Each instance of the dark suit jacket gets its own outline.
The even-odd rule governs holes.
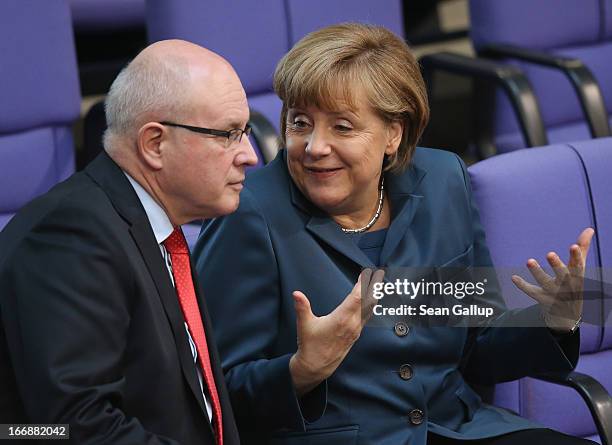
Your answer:
[[[0,422],[68,423],[73,443],[144,444],[214,444],[213,433],[207,415],[185,329],[183,316],[160,251],[142,205],[126,177],[115,163],[103,152],[84,172],[76,174],[21,210],[0,235],[0,307],[2,319],[0,334],[0,362],[2,391],[0,395]],[[222,407],[225,445],[237,445],[239,440],[211,331],[211,325],[204,302],[199,293],[199,303],[211,351],[211,360]]]
[[[375,266],[353,241],[330,218],[307,201],[292,182],[287,172],[285,152],[281,152],[274,162],[249,176],[236,213],[206,223],[193,255],[205,291],[225,298],[209,302],[226,377],[243,443],[306,444],[425,444],[427,431],[460,439],[475,439],[538,426],[505,410],[483,404],[467,382],[492,383],[549,370],[571,370],[578,359],[579,334],[559,343],[547,328],[520,328],[414,327],[404,336],[397,335],[393,326],[367,326],[335,374],[298,403],[288,368],[289,359],[296,350],[296,319],[291,291],[302,290],[309,298],[315,315],[325,315],[338,306],[352,288],[362,268]],[[387,174],[385,183],[392,208],[392,219],[381,254],[381,265],[392,267],[455,267],[488,266],[492,265],[465,168],[457,156],[449,152],[417,148],[409,169],[401,175]],[[537,305],[524,311],[508,312],[502,317],[508,323],[520,313],[523,322],[540,317]],[[498,308],[505,305],[494,289],[485,295]],[[412,365],[413,374],[406,380],[399,371],[402,364]],[[413,410],[423,410],[422,423]]]

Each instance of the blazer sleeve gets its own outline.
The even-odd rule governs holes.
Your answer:
[[[579,332],[565,336],[554,335],[544,324],[538,304],[522,309],[507,310],[497,282],[488,284],[490,291],[486,295],[489,302],[503,309],[502,314],[495,320],[494,325],[469,329],[467,341],[465,345],[461,369],[467,380],[479,384],[492,384],[547,372],[567,372],[574,369],[578,361],[580,339]],[[473,198],[470,180],[466,167],[462,160],[457,156],[463,176],[466,190],[466,196],[472,218],[474,263],[475,267],[494,268],[486,242],[485,233],[481,223],[478,208]]]
[[[125,343],[130,323],[129,304],[133,281],[129,276],[130,269],[112,232],[98,217],[68,206],[50,213],[22,239],[5,265],[0,280],[0,287],[4,293],[2,319],[19,392],[29,422],[48,424],[70,424],[70,443],[88,444],[98,443],[129,444],[133,443],[169,445],[177,442],[146,430],[138,419],[126,415],[120,407],[125,389],[125,377],[122,373]]]
[[[305,431],[305,424],[320,417],[325,409],[326,399],[326,383],[322,384],[306,396],[298,400],[289,370],[289,361],[293,353],[276,356],[274,352],[281,321],[281,306],[292,299],[283,301],[280,289],[279,259],[275,255],[268,224],[249,189],[245,188],[241,194],[239,209],[232,214],[205,222],[194,251],[194,255],[199,281],[207,298],[207,302],[237,423],[241,430],[270,432],[281,429]]]

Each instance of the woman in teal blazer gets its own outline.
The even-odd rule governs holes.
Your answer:
[[[492,265],[463,162],[450,152],[414,147],[429,116],[425,89],[415,61],[403,42],[387,30],[364,25],[348,24],[329,27],[305,37],[281,61],[275,75],[275,89],[283,101],[282,128],[286,146],[269,165],[249,175],[237,212],[205,223],[194,253],[198,272],[207,300],[242,441],[246,444],[389,444],[464,443],[489,437],[492,443],[523,443],[527,440],[570,444],[589,443],[541,427],[506,410],[484,404],[468,383],[490,384],[548,371],[571,371],[578,361],[579,333],[575,328],[581,306],[571,307],[571,320],[557,324],[555,332],[547,327],[521,328],[415,327],[401,321],[388,325],[363,325],[359,308],[367,300],[356,280],[378,282],[382,277],[361,272],[365,269],[404,267],[464,268]],[[592,231],[586,230],[572,250],[571,266],[584,261]],[[519,312],[535,326],[542,315],[550,327],[552,317],[537,305]],[[485,295],[493,307],[505,307],[495,288]],[[497,321],[512,318],[516,312],[505,312]],[[561,268],[558,256],[551,263]]]

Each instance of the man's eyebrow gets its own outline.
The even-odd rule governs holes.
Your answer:
[[[222,128],[230,130],[233,129],[243,129],[246,124],[250,121],[250,115],[245,123],[244,121],[244,124],[242,120],[235,119],[233,118],[222,121],[221,126]]]

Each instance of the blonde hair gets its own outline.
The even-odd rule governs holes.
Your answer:
[[[407,167],[417,143],[429,119],[429,110],[426,89],[417,61],[404,41],[390,31],[382,27],[355,23],[344,23],[323,28],[306,35],[280,60],[274,75],[274,90],[283,102],[281,117],[281,140],[285,143],[286,120],[288,109],[297,106],[314,105],[325,110],[336,111],[337,105],[333,99],[339,92],[349,105],[354,106],[355,85],[363,87],[370,105],[385,122],[401,121],[404,128],[399,148],[386,166],[386,170],[401,171]]]

